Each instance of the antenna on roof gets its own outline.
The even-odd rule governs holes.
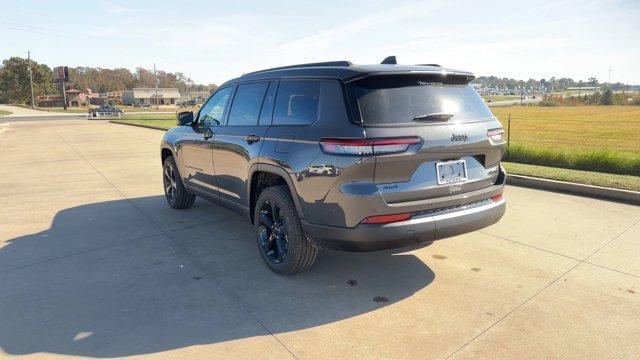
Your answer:
[[[395,56],[388,56],[380,63],[383,64],[397,64],[397,61]]]

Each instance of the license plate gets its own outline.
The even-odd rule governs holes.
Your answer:
[[[436,164],[436,169],[438,184],[450,184],[455,183],[462,182],[467,180],[467,171],[466,164],[465,160],[453,160],[455,161],[440,162]]]

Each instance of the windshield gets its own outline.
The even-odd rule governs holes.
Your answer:
[[[461,80],[454,77],[402,75],[392,76],[373,76],[355,82],[352,89],[357,101],[363,123],[370,125],[408,124],[417,124],[421,122],[438,121],[447,121],[456,122],[462,120],[476,120],[494,117],[492,113],[472,86]]]

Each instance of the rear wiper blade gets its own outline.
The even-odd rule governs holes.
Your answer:
[[[443,120],[445,121],[451,119],[454,115],[454,114],[438,112],[435,112],[417,116],[412,119],[413,121],[434,120]]]

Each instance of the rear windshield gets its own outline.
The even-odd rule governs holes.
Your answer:
[[[395,76],[373,76],[354,82],[351,90],[357,101],[363,123],[370,125],[415,124],[431,122],[439,118],[424,115],[435,114],[451,114],[449,121],[454,122],[484,119],[493,117],[491,112],[472,86],[468,84],[464,78],[448,76],[446,79],[440,76],[393,75]]]

